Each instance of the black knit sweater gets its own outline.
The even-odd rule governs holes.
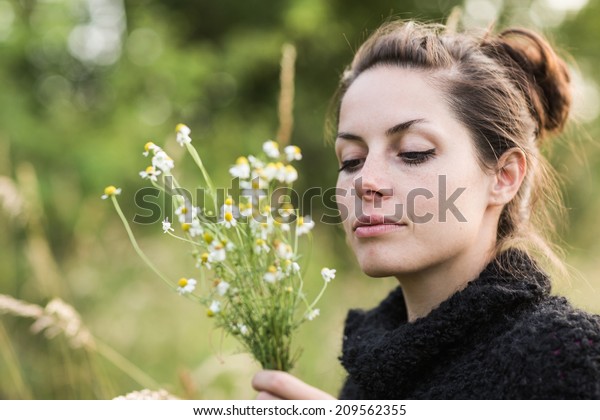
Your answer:
[[[477,279],[439,305],[426,316],[411,323],[407,322],[406,308],[401,289],[396,289],[377,307],[369,311],[350,310],[346,322],[341,360],[349,375],[339,395],[342,399],[600,399],[600,317],[575,309],[562,297],[550,296],[550,281],[525,254],[511,249],[487,266]]]

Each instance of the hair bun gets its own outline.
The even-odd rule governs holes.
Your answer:
[[[564,126],[567,120],[572,100],[572,96],[569,71],[566,64],[555,52],[546,40],[534,32],[526,29],[508,29],[503,31],[493,40],[486,42],[496,53],[494,58],[500,61],[509,71],[510,76],[515,80],[520,90],[524,93],[538,125],[537,135],[541,138],[550,133],[559,132]]]

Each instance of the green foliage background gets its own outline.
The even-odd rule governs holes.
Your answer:
[[[43,306],[57,296],[75,307],[92,334],[152,378],[150,385],[160,386],[183,398],[253,398],[249,380],[259,367],[238,353],[236,343],[213,330],[202,309],[168,291],[137,258],[111,205],[98,199],[107,184],[122,186],[121,202],[130,218],[136,211],[132,193],[144,185],[137,173],[146,166],[141,153],[144,142],[167,143],[167,150],[177,158],[173,128],[179,121],[190,125],[195,144],[218,183],[227,187],[227,168],[238,155],[250,153],[276,134],[280,49],[286,41],[297,47],[295,121],[292,142],[303,149],[298,189],[334,186],[337,166],[331,147],[326,145],[323,128],[329,101],[340,75],[355,50],[369,32],[391,16],[441,21],[461,1],[261,0],[233,1],[135,0],[0,0],[0,293]],[[578,98],[575,116],[579,119],[555,144],[550,156],[563,179],[570,226],[562,232],[569,262],[581,273],[570,282],[557,284],[555,289],[590,311],[600,312],[598,197],[596,183],[600,177],[597,136],[600,99],[598,88],[600,1],[591,0],[575,9],[575,3],[556,0],[468,0],[464,5],[465,27],[486,27],[496,15],[496,26],[523,25],[540,29],[577,62]],[[64,337],[47,338],[29,333],[30,320],[3,315],[0,319],[0,398],[110,398],[145,387],[98,352],[70,348]],[[343,318],[350,307],[372,307],[396,284],[390,279],[369,279],[360,272],[346,247],[340,227],[320,224],[316,229],[311,269],[316,283],[320,266],[337,267],[338,275],[325,296],[319,319],[304,326],[297,340],[305,349],[294,374],[335,395],[344,377],[336,358],[340,351]],[[147,253],[174,278],[186,276],[193,267],[185,247],[163,236],[159,225],[133,227]],[[315,220],[328,209],[314,200],[312,210]],[[194,174],[188,158],[181,165],[189,181]]]

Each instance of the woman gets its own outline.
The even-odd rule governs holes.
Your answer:
[[[547,217],[556,195],[547,166],[538,149],[541,143],[564,127],[571,102],[568,69],[543,38],[531,31],[516,29],[482,37],[444,32],[442,27],[397,21],[381,28],[360,48],[340,84],[335,151],[340,163],[338,187],[346,193],[337,197],[347,238],[363,272],[373,277],[396,276],[401,286],[370,312],[351,310],[346,321],[341,361],[349,374],[339,397],[353,399],[395,399],[600,398],[600,318],[572,308],[563,297],[550,296],[550,281],[530,255],[542,255],[557,268],[561,267],[543,233],[552,224]],[[285,373],[262,371],[252,381],[259,398],[333,398]]]

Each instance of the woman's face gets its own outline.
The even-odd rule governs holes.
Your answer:
[[[417,274],[435,268],[444,269],[461,261],[465,263],[493,247],[498,214],[490,210],[489,193],[493,184],[493,175],[485,173],[479,165],[469,131],[454,116],[440,90],[432,85],[421,71],[390,66],[381,66],[368,69],[356,79],[345,94],[341,103],[338,131],[335,148],[340,167],[337,199],[348,241],[364,273],[375,277]]]

